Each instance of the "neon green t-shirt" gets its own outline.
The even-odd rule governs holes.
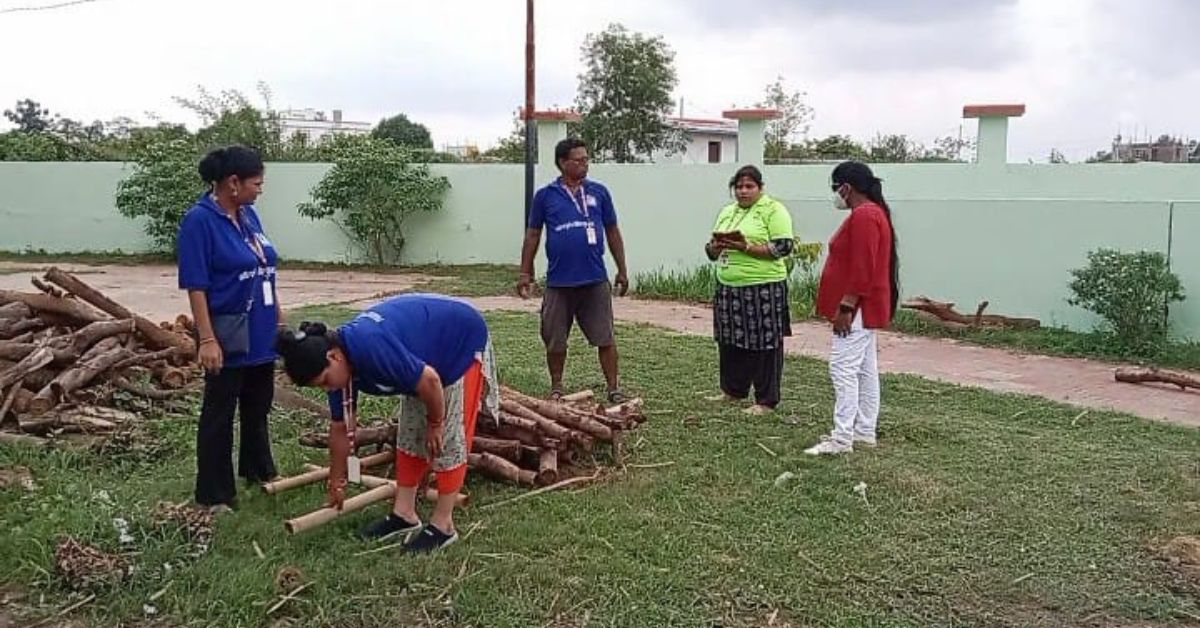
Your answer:
[[[742,208],[735,202],[723,208],[719,214],[713,228],[713,232],[725,232],[740,231],[750,244],[764,244],[777,239],[794,239],[790,214],[783,204],[764,194],[749,208]],[[734,287],[740,287],[782,281],[787,278],[786,262],[782,259],[761,259],[739,251],[728,250],[723,252],[717,261],[717,277],[720,283]]]

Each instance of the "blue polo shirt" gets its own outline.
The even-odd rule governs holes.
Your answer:
[[[574,199],[560,178],[537,191],[532,202],[528,228],[545,230],[546,236],[546,253],[548,261],[547,286],[559,288],[585,286],[607,281],[608,275],[604,260],[606,228],[617,224],[617,217],[610,193],[603,184],[585,179],[581,191]],[[589,224],[596,232],[595,244],[589,244],[587,234]]]
[[[206,192],[185,215],[181,223],[178,238],[178,285],[181,290],[198,290],[206,293],[210,315],[233,314],[245,312],[249,314],[249,351],[244,355],[224,358],[224,365],[228,367],[254,366],[272,362],[276,359],[274,343],[278,320],[276,307],[277,297],[275,287],[277,252],[266,236],[253,205],[242,206],[240,213],[240,227]],[[266,264],[262,262],[251,246],[249,238],[253,238],[261,245]],[[270,281],[272,305],[267,305],[263,285]]]
[[[359,393],[385,396],[398,395],[415,396],[419,381],[427,365],[436,372],[444,385],[453,384],[463,377],[487,345],[489,333],[483,317],[478,310],[464,301],[440,295],[426,294],[406,294],[390,298],[368,309],[337,330],[353,371],[354,404]],[[342,391],[329,392],[330,414],[335,421],[343,420]]]

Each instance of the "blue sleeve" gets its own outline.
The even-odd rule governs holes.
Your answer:
[[[386,346],[378,349],[386,355],[379,355],[379,364],[383,366],[382,370],[388,381],[395,384],[401,393],[414,395],[427,363],[416,356],[400,343],[395,341],[389,341]]]
[[[334,422],[341,422],[345,419],[343,407],[343,394],[342,390],[336,390],[328,393],[328,399],[331,417]],[[358,389],[354,389],[354,398],[351,405],[357,410]]]
[[[211,286],[210,263],[211,251],[209,235],[204,221],[197,212],[189,212],[182,221],[177,239],[178,257],[178,280],[179,288],[185,290],[206,290]]]
[[[546,187],[536,193],[533,198],[531,204],[531,208],[527,228],[534,229],[543,229],[545,222],[545,193]]]
[[[601,196],[601,207],[602,219],[604,226],[608,227],[616,225],[618,221],[616,212],[611,195],[606,188]]]

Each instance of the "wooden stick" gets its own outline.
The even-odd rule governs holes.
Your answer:
[[[363,487],[374,488],[388,484],[395,485],[395,480],[368,475],[363,475],[361,478]],[[420,493],[422,499],[428,502],[436,503],[439,499],[439,492],[434,488],[427,488]],[[469,495],[459,492],[456,496],[456,507],[464,507],[470,503]]]
[[[272,495],[295,488],[325,481],[329,476],[330,471],[327,466],[298,475],[263,483],[262,488],[265,493]],[[361,468],[369,468],[392,462],[395,458],[395,454],[390,451],[385,451],[360,459]]]
[[[504,388],[502,392],[512,400],[546,417],[605,441],[612,440],[612,429],[606,425],[583,413],[576,411],[568,406],[534,398],[509,388]]]
[[[284,596],[281,597],[274,605],[267,609],[265,614],[269,616],[288,602],[296,598],[298,594],[310,586],[313,583],[305,583],[300,585]]]
[[[471,451],[482,453],[488,453],[502,457],[513,462],[518,462],[521,456],[522,444],[519,440],[515,440],[495,439],[482,436],[475,436],[472,442],[472,446]]]
[[[20,302],[37,312],[46,312],[63,315],[73,320],[85,323],[89,323],[104,320],[102,315],[72,299],[61,299],[40,293],[24,293],[6,290],[0,290],[0,304]]]
[[[110,337],[99,342],[85,353],[76,365],[64,370],[48,385],[41,390],[29,403],[29,411],[33,414],[41,414],[51,409],[60,401],[72,392],[87,385],[101,373],[123,358],[127,354],[117,340]]]
[[[588,401],[594,398],[594,391],[590,390],[584,390],[578,392],[562,396],[559,401],[566,403],[575,403]]]
[[[144,398],[152,400],[164,401],[177,398],[187,392],[183,390],[163,390],[135,385],[125,377],[117,376],[109,377],[110,382],[119,389]]]
[[[0,390],[4,389],[15,382],[24,380],[26,376],[43,368],[53,362],[54,356],[52,351],[44,347],[35,350],[14,365],[0,373]]]
[[[23,390],[21,381],[18,381],[13,384],[11,389],[0,406],[0,424],[4,423],[9,411],[13,406],[19,392]]]
[[[174,347],[178,348],[182,354],[189,357],[195,355],[195,345],[190,339],[163,329],[145,318],[136,315],[127,309],[72,275],[52,266],[45,274],[45,279],[58,285],[90,304],[116,318],[134,320],[138,330],[154,348],[163,349]]]
[[[923,296],[918,296],[901,303],[901,307],[921,311],[933,316],[932,322],[942,323],[949,327],[995,327],[1017,329],[1035,329],[1041,326],[1040,320],[1031,318],[1011,317],[999,315],[986,315],[982,313],[988,304],[985,300],[978,307],[974,316],[965,315],[956,311],[953,303],[936,301]]]
[[[1116,381],[1127,383],[1143,383],[1154,382],[1172,384],[1183,390],[1190,388],[1200,389],[1200,378],[1180,372],[1161,370],[1154,368],[1147,369],[1137,368],[1123,368],[1117,370],[1114,375]]]
[[[600,477],[600,473],[598,472],[590,476],[581,476],[561,481],[551,485],[530,491],[502,501],[483,505],[480,509],[486,509],[508,504],[535,496],[544,493],[560,489],[565,487],[587,482],[594,480]]]
[[[66,298],[66,295],[59,289],[44,282],[36,277],[31,277],[31,282],[34,287],[47,294],[56,298]]]
[[[504,459],[487,453],[475,454],[468,454],[468,463],[471,468],[500,479],[516,484],[530,486],[535,485],[537,474],[533,471],[527,471]]]
[[[62,617],[70,613],[95,600],[96,596],[95,594],[89,594],[87,597],[63,609],[56,614],[52,616],[30,625],[29,628],[33,628],[44,625],[57,618]]]
[[[349,498],[344,501],[341,510],[331,507],[322,508],[307,514],[285,521],[284,526],[286,531],[290,534],[297,534],[329,522],[343,515],[358,511],[377,502],[393,498],[396,489],[394,484],[388,483]]]
[[[21,445],[35,447],[46,446],[49,442],[47,439],[21,434],[6,432],[0,432],[0,444]]]
[[[112,370],[118,371],[135,366],[140,366],[173,358],[179,354],[178,349],[174,348],[169,348],[153,352],[139,353],[129,357],[119,362],[112,367]]]

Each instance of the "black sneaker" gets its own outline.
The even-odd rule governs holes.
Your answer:
[[[456,532],[449,536],[432,524],[428,524],[423,527],[420,532],[407,542],[404,546],[405,551],[411,553],[428,553],[445,547],[457,541],[459,537]]]
[[[378,541],[393,537],[398,534],[406,534],[422,528],[420,522],[411,522],[394,513],[389,513],[384,519],[364,527],[358,532],[361,539],[371,541]]]

